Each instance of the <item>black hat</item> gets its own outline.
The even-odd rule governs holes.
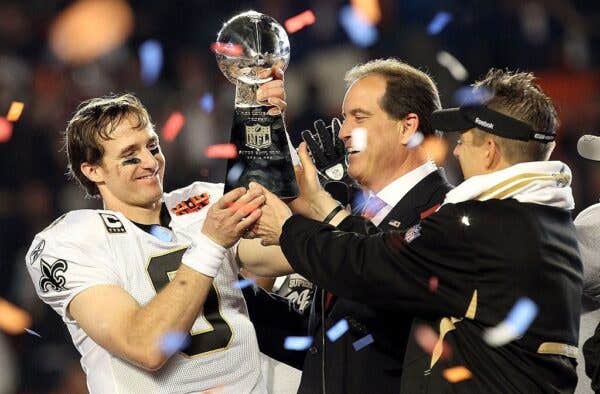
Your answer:
[[[529,125],[524,122],[488,108],[484,105],[470,105],[456,108],[437,110],[432,113],[432,124],[434,129],[446,132],[464,132],[472,128],[478,128],[492,134],[511,139],[525,141],[534,140],[540,142],[549,142],[555,140],[555,134],[535,131]]]

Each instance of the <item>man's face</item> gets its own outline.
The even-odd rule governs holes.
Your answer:
[[[165,159],[160,149],[158,137],[150,124],[144,129],[134,129],[130,120],[125,117],[111,135],[112,139],[101,142],[104,148],[104,153],[99,170],[103,180],[98,185],[104,200],[108,202],[115,201],[120,205],[136,207],[152,208],[154,204],[161,200],[163,191],[162,187],[165,167]]]
[[[473,140],[474,136],[471,130],[469,130],[461,134],[456,146],[453,152],[454,156],[458,159],[463,173],[464,179],[467,179],[473,176],[485,174],[487,169],[485,165],[487,162],[486,158],[487,150],[485,142],[479,146],[473,145]]]
[[[344,143],[349,153],[348,158],[348,174],[362,185],[373,190],[379,189],[393,180],[395,176],[394,172],[405,159],[408,150],[401,144],[401,134],[399,128],[403,126],[401,121],[393,119],[380,107],[379,103],[386,90],[386,82],[384,78],[378,75],[368,75],[356,81],[347,91],[342,108],[344,120],[338,136]],[[367,141],[366,148],[359,152],[352,151],[352,131],[358,128],[362,128],[366,131]]]

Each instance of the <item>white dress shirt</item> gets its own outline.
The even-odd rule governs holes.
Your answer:
[[[380,192],[376,193],[377,197],[384,201],[387,205],[378,212],[371,220],[377,227],[403,197],[417,184],[427,176],[438,169],[437,165],[432,161],[427,161],[426,163],[397,178],[389,184],[384,187]]]

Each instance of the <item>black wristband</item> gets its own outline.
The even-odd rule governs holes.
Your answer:
[[[340,211],[344,209],[345,208],[341,205],[337,205],[326,217],[323,221],[323,223],[329,224],[329,223]]]

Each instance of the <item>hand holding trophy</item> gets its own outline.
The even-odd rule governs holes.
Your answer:
[[[218,48],[223,48],[227,50],[216,50],[216,57],[219,67],[228,80],[236,85],[234,116],[230,140],[236,147],[238,154],[236,158],[228,160],[225,192],[240,186],[247,187],[252,180],[261,184],[281,198],[287,199],[295,197],[298,193],[290,152],[291,146],[286,132],[282,114],[268,114],[271,107],[258,101],[255,93],[261,85],[272,80],[272,68],[278,68],[284,71],[289,61],[290,49],[288,37],[282,26],[271,17],[254,11],[248,11],[235,16],[225,23],[217,37]],[[230,176],[232,170],[242,173],[238,177]]]

